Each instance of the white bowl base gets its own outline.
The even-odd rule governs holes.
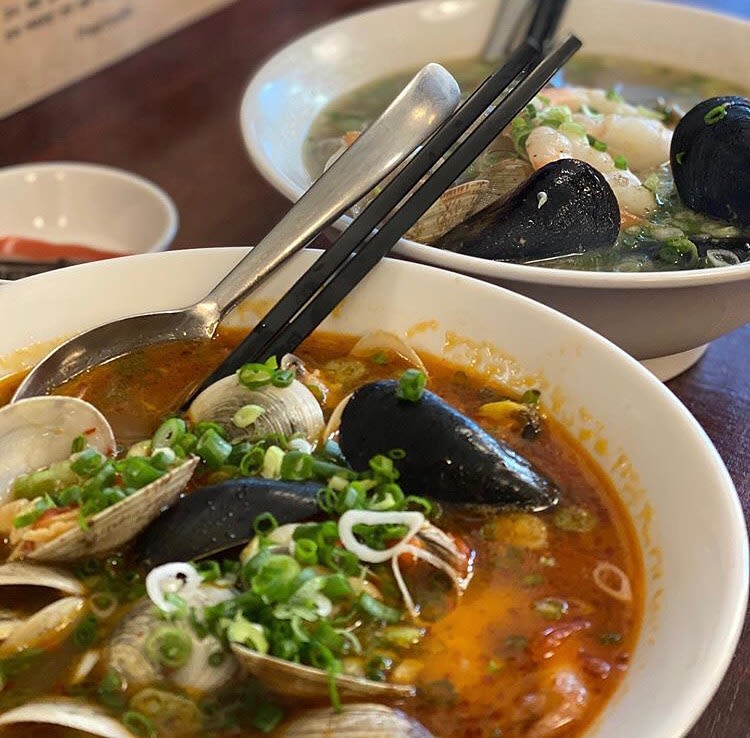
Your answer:
[[[707,349],[709,344],[704,345],[682,352],[670,355],[640,361],[643,366],[653,373],[660,381],[665,382],[679,375],[694,365],[703,356]]]

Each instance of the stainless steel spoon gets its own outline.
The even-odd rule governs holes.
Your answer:
[[[320,178],[272,230],[200,301],[183,309],[143,314],[121,319],[86,331],[65,342],[50,353],[29,373],[14,395],[13,401],[46,393],[89,368],[150,345],[176,340],[200,340],[212,337],[221,321],[244,297],[273,271],[359,200],[402,162],[452,114],[460,102],[460,89],[452,76],[440,65],[432,63],[422,69],[384,112],[367,130]]]

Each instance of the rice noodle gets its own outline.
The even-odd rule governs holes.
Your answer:
[[[340,518],[338,524],[339,537],[345,548],[356,556],[361,561],[368,563],[382,563],[392,558],[402,552],[404,547],[419,531],[426,521],[423,513],[414,511],[386,512],[363,510],[348,510]],[[376,550],[360,542],[353,533],[353,527],[360,524],[372,526],[381,525],[408,525],[408,532],[400,541],[390,548],[383,550]]]
[[[178,610],[176,605],[169,602],[165,599],[165,594],[175,594],[183,598],[192,596],[198,589],[202,581],[201,576],[193,566],[186,562],[171,562],[155,568],[148,573],[145,580],[146,590],[149,597],[159,610],[166,613],[172,613]]]
[[[85,652],[79,660],[73,672],[71,679],[73,684],[78,684],[84,681],[94,668],[100,659],[100,650],[93,649]]]
[[[632,589],[630,581],[628,577],[622,569],[608,562],[599,561],[593,572],[593,578],[596,585],[607,594],[616,599],[625,602],[630,602],[632,599]],[[619,585],[616,589],[611,586],[607,580],[616,579]]]
[[[403,548],[403,553],[409,553],[418,559],[423,560],[436,568],[441,570],[448,576],[459,593],[464,592],[469,583],[471,576],[462,578],[450,564],[431,552],[423,548],[406,544]]]
[[[416,620],[419,616],[420,610],[416,606],[401,573],[398,557],[397,556],[392,559],[392,568],[395,579],[407,609],[411,617]]]

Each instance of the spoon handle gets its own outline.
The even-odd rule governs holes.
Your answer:
[[[249,292],[293,254],[304,246],[363,197],[431,135],[456,108],[460,101],[460,90],[452,76],[440,65],[432,63],[424,67],[378,119],[320,177],[281,220],[214,288],[200,304],[221,319],[237,305]]]

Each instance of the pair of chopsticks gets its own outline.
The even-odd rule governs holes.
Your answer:
[[[523,43],[503,67],[485,80],[480,86],[406,164],[398,174],[300,278],[217,369],[204,382],[197,392],[234,372],[247,362],[258,362],[293,351],[327,316],[490,143],[528,104],[549,80],[581,46],[581,41],[572,35],[545,56],[535,38]],[[443,156],[445,160],[420,184]],[[548,25],[558,20],[545,15]]]

